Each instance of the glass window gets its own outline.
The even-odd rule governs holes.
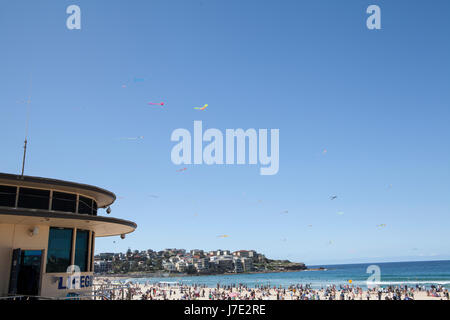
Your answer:
[[[76,210],[76,198],[77,198],[75,194],[64,193],[60,192],[53,192],[52,203],[52,210],[58,211],[69,212],[73,212],[73,214]]]
[[[81,196],[79,198],[78,213],[85,214],[92,214],[92,199]]]
[[[46,272],[49,273],[66,272],[71,263],[72,241],[73,230],[65,228],[50,228],[49,237]]]
[[[94,270],[94,257],[95,241],[94,243],[95,239],[95,232],[92,232],[91,239],[91,270],[89,271],[93,272]]]
[[[97,208],[98,210],[97,202],[95,201],[93,201],[93,210],[92,214],[95,216],[97,216]]]
[[[15,207],[15,206],[17,187],[5,186],[0,186],[0,206],[11,207]]]
[[[26,188],[19,188],[19,194],[18,207],[23,208],[40,209],[47,210],[49,209],[50,191],[46,190]]]
[[[74,264],[78,266],[80,268],[80,272],[87,272],[87,262],[89,247],[89,231],[83,230],[77,230],[76,238],[75,251],[75,260]]]

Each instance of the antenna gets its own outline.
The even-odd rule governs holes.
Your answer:
[[[30,74],[30,84],[29,97],[27,101],[26,100],[27,106],[26,125],[25,135],[24,146],[24,150],[22,166],[22,171],[21,176],[23,179],[24,174],[24,170],[26,157],[27,141],[28,133],[29,122],[30,114],[31,92],[32,84],[32,78]]]

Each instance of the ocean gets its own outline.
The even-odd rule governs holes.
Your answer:
[[[349,284],[366,288],[369,280],[369,284],[377,284],[381,286],[396,285],[405,285],[412,286],[419,285],[429,287],[432,285],[440,285],[450,289],[450,261],[423,261],[419,262],[366,263],[362,264],[352,264],[308,266],[310,268],[317,268],[321,267],[327,270],[315,270],[307,271],[272,273],[221,275],[171,277],[135,278],[122,279],[122,281],[132,281],[142,283],[148,282],[151,283],[163,282],[170,283],[181,283],[189,285],[197,284],[209,287],[216,287],[218,283],[221,285],[244,284],[250,287],[254,287],[258,285],[266,285],[287,287],[291,285],[302,284],[308,284],[315,288],[321,288],[330,285],[345,285]]]

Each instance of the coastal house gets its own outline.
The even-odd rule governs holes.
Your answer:
[[[237,257],[233,257],[234,268],[234,272],[237,273],[242,273],[244,271],[243,266],[241,259]]]
[[[176,271],[177,269],[174,263],[173,263],[169,261],[163,261],[162,264],[163,269],[167,271],[172,272]]]
[[[241,258],[241,260],[244,272],[250,272],[254,270],[253,263],[253,259],[251,258]]]
[[[175,264],[175,266],[177,271],[180,272],[186,272],[188,267],[186,262],[182,260],[181,260],[179,261]]]
[[[101,260],[103,261],[95,261],[94,264],[94,273],[107,273],[112,271],[113,267],[112,261],[107,261]]]

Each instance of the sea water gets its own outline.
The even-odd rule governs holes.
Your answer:
[[[223,275],[190,276],[178,277],[128,278],[121,281],[131,281],[141,283],[147,282],[152,283],[164,282],[167,283],[179,283],[189,285],[205,285],[208,287],[216,287],[217,284],[224,285],[235,285],[242,284],[252,287],[263,285],[277,286],[287,287],[291,285],[303,284],[304,285],[308,284],[315,288],[320,288],[333,285],[349,285],[351,279],[351,285],[366,288],[368,279],[372,273],[366,273],[367,269],[370,265],[377,265],[380,269],[380,286],[387,286],[389,285],[396,286],[404,285],[413,286],[419,285],[429,287],[432,285],[442,285],[443,287],[450,288],[450,261],[422,261],[420,262],[365,263],[361,264],[327,265],[315,266],[307,266],[310,268],[324,268],[327,270],[310,270],[294,272],[263,273],[247,274]]]

